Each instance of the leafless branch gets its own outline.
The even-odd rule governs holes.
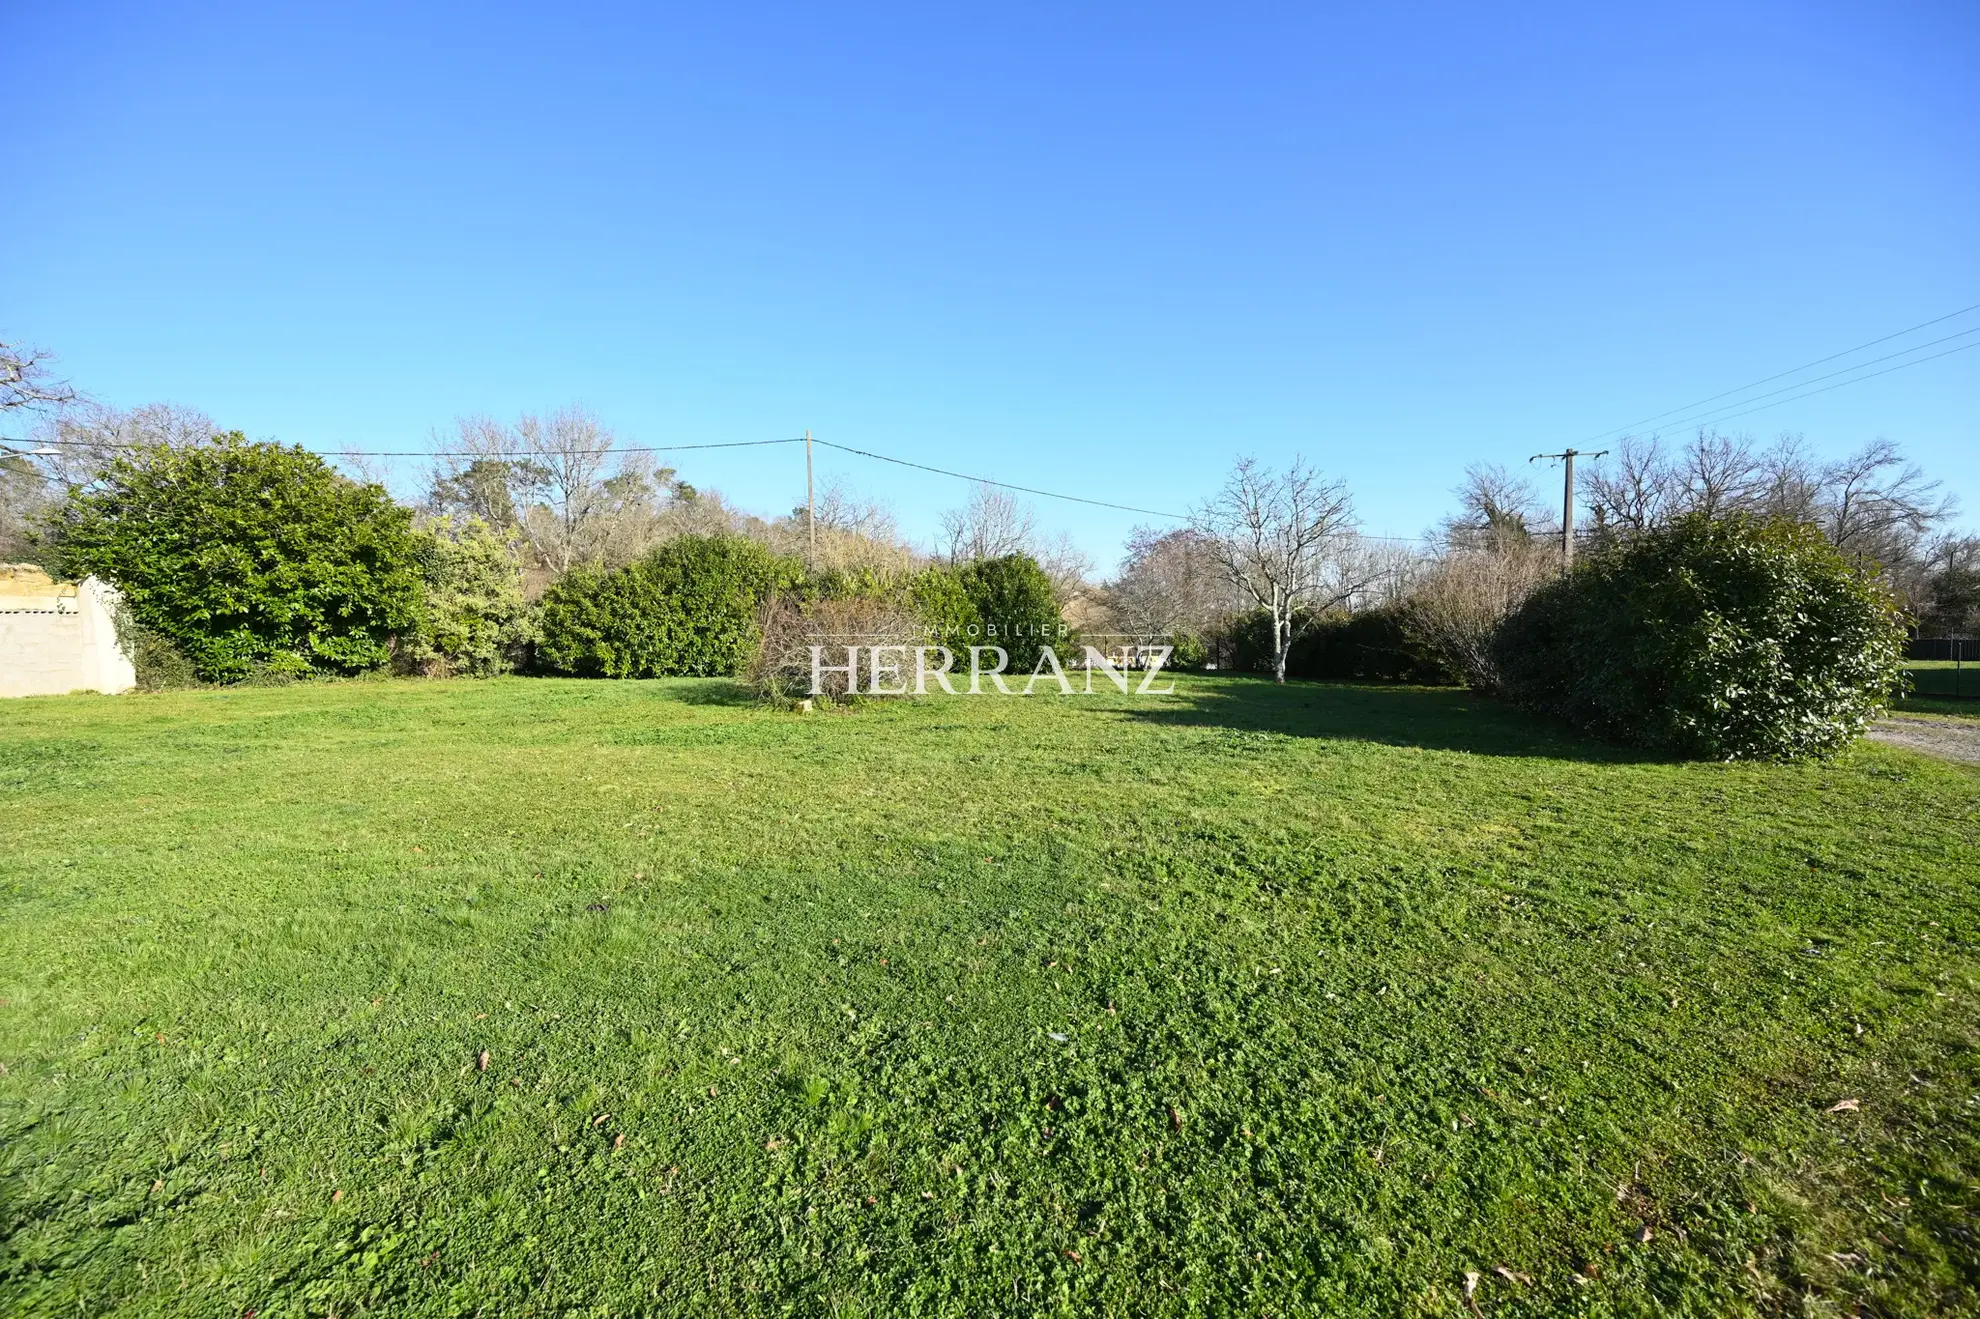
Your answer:
[[[1194,527],[1205,539],[1223,574],[1243,599],[1269,615],[1273,631],[1275,679],[1284,682],[1287,655],[1298,632],[1315,613],[1349,604],[1380,575],[1358,534],[1351,496],[1342,480],[1328,480],[1296,458],[1282,476],[1248,458],[1240,459],[1221,491],[1195,512]]]

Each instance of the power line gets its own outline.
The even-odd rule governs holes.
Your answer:
[[[1188,515],[1123,505],[1008,483],[956,472],[834,443],[829,441],[814,439],[815,444],[880,461],[981,484],[995,486],[1038,496],[1123,511],[1140,513],[1177,521],[1191,521]]]
[[[1725,415],[1709,417],[1709,421],[1714,424],[1744,416],[1803,398],[1812,396],[1944,357],[1980,347],[1980,342],[1973,342],[1926,357],[1903,363],[1824,387]]]
[[[1123,511],[1142,513],[1176,521],[1186,522],[1194,520],[1188,515],[1122,505],[1023,486],[955,472],[814,438],[813,443],[881,461],[955,478],[1040,496]],[[1359,539],[1413,543],[1432,543],[1432,538],[1393,536],[1358,532]]]
[[[1701,406],[1732,395],[1742,393],[1761,384],[1765,384],[1838,359],[1891,340],[1980,309],[1980,302],[1972,305],[1864,343],[1854,347],[1748,383],[1680,406],[1626,425],[1622,427],[1609,429],[1587,438],[1583,443],[1589,443],[1630,431],[1637,427]],[[1862,363],[1858,366],[1870,364]],[[1930,345],[1918,345],[1922,347]]]
[[[1971,329],[1930,341],[1899,352],[1873,359],[1744,399],[1655,428],[1659,430],[1672,429],[1698,424],[1712,424],[1791,401],[1788,397],[1754,407],[1747,407],[1773,395],[1804,389],[1809,385],[1914,353],[1957,339],[1980,333],[1980,325]],[[1904,362],[1887,370],[1896,370],[1930,361],[1947,354],[1941,353]],[[1870,372],[1827,388],[1835,388],[1869,379],[1887,372]],[[1796,394],[1792,398],[1804,398],[1824,390],[1814,390]],[[1949,352],[1957,352],[1980,344],[1968,344]]]
[[[1837,376],[1847,376],[1851,370],[1862,370],[1867,366],[1874,366],[1879,362],[1890,362],[1902,356],[1910,356],[1914,353],[1924,353],[1929,349],[1934,349],[1943,343],[1951,343],[1956,339],[1965,339],[1970,335],[1980,335],[1980,325],[1940,339],[1927,339],[1925,343],[1880,356],[1874,356],[1865,362],[1856,362],[1851,366],[1841,366],[1821,376],[1811,376],[1805,380],[1797,380],[1792,384],[1782,384],[1778,390],[1769,390],[1764,394],[1751,394],[1746,398],[1741,398],[1720,408],[1708,408],[1696,418],[1686,418],[1681,422],[1669,422],[1669,426],[1688,426],[1694,420],[1733,408],[1742,408],[1751,402],[1760,402],[1760,400],[1809,386],[1818,380],[1832,380]],[[1921,362],[1929,362],[1929,356],[1921,356]],[[1869,380],[1869,376],[1858,376],[1863,380]],[[1677,408],[1677,412],[1683,412],[1683,408]],[[1849,384],[1846,379],[1842,384]],[[1904,362],[1909,366],[1910,362]],[[1739,390],[1733,390],[1734,394]]]
[[[1178,522],[1192,521],[1189,515],[1097,500],[970,475],[814,438],[811,443],[870,459],[976,483],[999,487],[1046,498],[1148,515]],[[671,446],[632,446],[614,449],[613,453],[645,453],[772,446],[805,443],[804,436],[785,439]],[[326,451],[314,451],[325,457],[403,458],[480,457],[529,456],[519,451],[492,450],[470,455],[450,455],[426,451]],[[76,447],[121,450],[143,449],[150,446],[124,444],[94,445],[86,441],[52,441]],[[1392,536],[1362,533],[1360,539],[1406,543],[1427,542],[1427,538]]]
[[[962,473],[811,437],[791,437],[765,440],[652,446],[628,446],[611,451],[624,454],[661,453],[749,448],[812,443],[865,458],[957,479],[1062,501],[1147,515],[1177,522],[1191,522],[1189,515],[1103,501]],[[1828,385],[1748,408],[1743,406],[1767,395],[1752,396],[1727,405],[1740,411],[1711,410],[1674,425],[1730,420],[1979,347],[1978,341]],[[1793,374],[1980,308],[1974,305],[1804,365],[1643,420],[1650,421]],[[535,456],[525,450],[487,450],[470,454],[448,454],[431,451],[320,450],[319,456],[346,458],[502,458]],[[1778,394],[1873,365],[1980,332],[1976,327],[1772,391]],[[100,450],[138,450],[149,446],[51,438],[38,444]],[[1407,543],[1433,543],[1433,538],[1362,534],[1360,539]]]

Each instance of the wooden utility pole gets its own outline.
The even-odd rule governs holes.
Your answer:
[[[1556,454],[1540,454],[1530,457],[1529,462],[1545,459],[1563,461],[1565,470],[1562,529],[1562,550],[1564,567],[1572,567],[1574,555],[1574,464],[1577,457],[1598,458],[1607,454],[1606,450],[1587,455],[1570,447],[1564,452]]]
[[[815,571],[816,565],[815,505],[813,478],[813,450],[811,433],[808,428],[805,433],[807,473],[807,521],[809,565]]]

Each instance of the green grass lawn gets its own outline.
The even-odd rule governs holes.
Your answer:
[[[1956,664],[1951,661],[1907,661],[1905,667],[1910,686],[1907,694],[1896,702],[1896,710],[1904,713],[1946,714],[1964,717],[1980,717],[1980,659]]]
[[[0,1313],[63,1315],[1120,1314],[1980,1314],[1980,772],[1865,743],[1831,766],[1668,764],[1598,747],[1457,692],[1187,679],[1173,698],[926,699],[803,717],[741,704],[721,682],[380,682],[0,703]]]

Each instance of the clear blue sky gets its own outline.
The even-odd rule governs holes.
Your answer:
[[[1415,533],[1436,519],[1463,467],[1560,446],[1980,300],[1980,5],[1947,3],[1609,4],[1543,6],[591,5],[9,5],[3,17],[10,148],[0,227],[0,335],[53,349],[76,382],[113,404],[180,400],[240,430],[319,448],[417,448],[454,416],[587,402],[637,443],[712,442],[800,433],[1132,505],[1184,509],[1245,451],[1279,463],[1297,451],[1352,482],[1372,531]],[[1895,438],[1980,514],[1980,349],[1731,422],[1764,435],[1798,429],[1824,452]],[[778,449],[681,457],[682,474],[764,512],[802,496],[800,455]],[[926,536],[961,484],[833,455],[822,468],[891,503],[908,532]],[[1109,566],[1133,517],[1037,501],[1041,513]]]

